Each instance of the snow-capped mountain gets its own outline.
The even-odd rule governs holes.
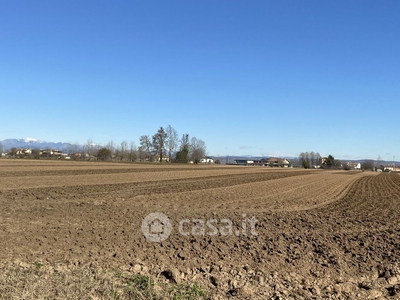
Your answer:
[[[5,150],[9,150],[14,147],[17,148],[29,148],[33,149],[35,148],[44,149],[49,148],[57,150],[66,150],[74,146],[70,143],[58,142],[49,142],[43,141],[33,138],[22,138],[20,139],[6,139],[0,142]]]
[[[19,139],[22,140],[27,143],[40,143],[45,142],[34,138],[25,138],[23,139]]]

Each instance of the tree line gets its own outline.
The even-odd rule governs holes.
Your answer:
[[[313,168],[321,165],[322,159],[321,155],[318,152],[316,153],[312,151],[310,152],[301,152],[299,156],[299,162],[301,167],[306,168]]]
[[[323,157],[317,152],[310,151],[312,152],[304,152],[300,153],[297,163],[297,167],[302,167],[307,169],[310,168],[335,169],[339,169],[350,170],[351,168],[350,164],[346,163],[342,163],[342,161],[334,158],[331,154],[326,157]],[[384,171],[385,167],[381,164],[379,164],[380,158],[379,156],[376,164],[373,160],[366,160],[360,164],[361,166],[361,170],[366,171],[375,171],[379,170]]]
[[[300,153],[298,160],[299,166],[300,166],[307,169],[310,168],[317,168],[334,169],[338,169],[342,167],[342,164],[340,160],[335,159],[332,155],[328,155],[327,157],[323,157],[317,152],[312,151],[310,152],[304,152]]]
[[[48,148],[42,149],[35,148],[33,149],[20,149],[13,146],[7,154],[8,157],[31,158],[48,158],[50,159],[67,158],[75,160],[90,160],[113,161],[166,162],[187,163],[191,161],[198,163],[206,154],[206,145],[204,141],[195,137],[190,137],[189,134],[183,134],[180,138],[176,129],[169,125],[165,128],[161,127],[152,135],[141,135],[139,141],[139,148],[134,141],[129,142],[125,140],[118,144],[113,141],[109,141],[106,145],[95,144],[92,139],[88,139],[86,143],[82,146],[77,143],[71,144],[64,151],[66,153]],[[4,148],[0,141],[0,153],[4,152]]]
[[[189,134],[183,134],[180,139],[178,133],[170,124],[166,128],[161,127],[152,135],[142,135],[139,140],[140,146],[136,147],[135,143],[131,142],[129,146],[127,142],[123,141],[119,147],[115,147],[114,143],[110,142],[105,146],[97,150],[96,157],[99,160],[125,160],[145,162],[145,161],[154,162],[166,162],[187,163],[191,161],[198,163],[202,157],[206,156],[206,145],[204,141],[195,137],[189,138]],[[88,141],[87,145],[89,156],[90,154],[90,148],[93,143]]]

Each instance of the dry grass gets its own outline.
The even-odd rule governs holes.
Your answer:
[[[0,267],[0,299],[22,299],[26,300],[35,299],[104,299],[152,299],[156,300],[167,299],[208,299],[204,290],[196,284],[191,284],[183,285],[168,283],[160,278],[151,278],[147,276],[112,270],[104,271],[97,268],[73,266],[44,266],[38,262],[29,265],[22,263],[9,263]]]

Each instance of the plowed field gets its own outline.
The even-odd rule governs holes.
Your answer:
[[[0,160],[0,262],[4,273],[17,266],[26,266],[38,262],[45,267],[60,270],[65,270],[89,266],[98,270],[116,269],[141,274],[176,284],[196,282],[207,290],[212,299],[400,299],[400,178],[399,174],[250,167],[218,166],[151,165],[10,160]],[[172,227],[172,233],[161,243],[149,241],[142,232],[142,221],[150,213],[161,212],[169,217]],[[219,231],[210,234],[211,227],[206,225],[203,234],[198,220],[212,220]],[[17,298],[21,288],[13,290],[10,282],[3,279],[10,286],[0,291],[0,295],[13,295]],[[232,231],[222,235],[222,226],[229,218]],[[108,298],[98,291],[98,295],[87,295],[88,299]],[[251,217],[256,220],[254,230],[250,231]]]

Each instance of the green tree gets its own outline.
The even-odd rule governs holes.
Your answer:
[[[105,161],[111,159],[112,152],[110,152],[112,151],[104,147],[100,149],[99,149],[97,153],[97,159],[103,161]]]
[[[311,166],[312,162],[311,161],[309,152],[302,152],[299,156],[299,160],[302,167],[307,169],[312,167]]]
[[[177,152],[176,157],[176,161],[179,163],[188,163],[189,155],[189,135],[184,133],[180,142],[180,150]]]
[[[167,134],[162,126],[161,126],[155,135],[153,135],[153,146],[154,150],[158,153],[159,158],[159,162],[161,163],[163,159],[163,155],[165,151],[165,143],[167,138]]]
[[[183,146],[180,151],[177,152],[176,157],[176,161],[179,163],[188,163],[188,157],[189,151],[187,146]]]
[[[326,162],[326,166],[329,168],[333,168],[335,165],[335,160],[333,156],[331,155],[330,154],[327,158]]]
[[[310,168],[310,161],[308,160],[302,160],[302,167],[306,169]]]

